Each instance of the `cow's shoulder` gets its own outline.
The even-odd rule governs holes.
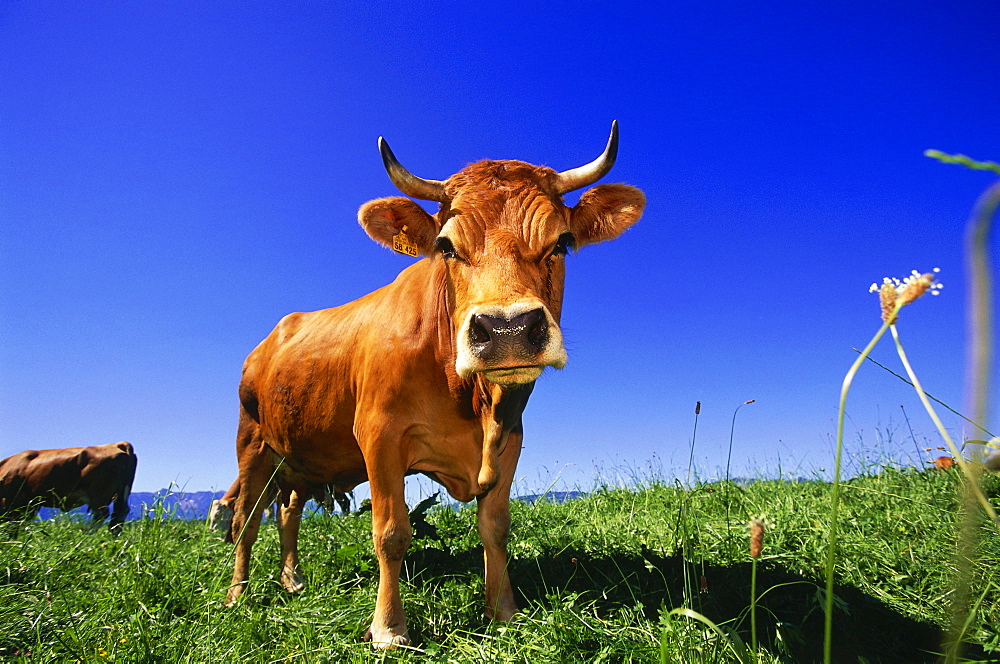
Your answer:
[[[22,474],[28,463],[37,455],[37,451],[26,451],[15,454],[0,460],[0,482],[16,476]]]

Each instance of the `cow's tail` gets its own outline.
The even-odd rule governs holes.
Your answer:
[[[129,500],[137,466],[137,458],[131,444],[127,442],[117,444],[124,454],[119,456],[121,465],[118,483],[115,493],[114,505],[109,526],[114,530],[118,530],[127,517],[130,511]]]

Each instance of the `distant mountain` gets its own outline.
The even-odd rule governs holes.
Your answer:
[[[583,491],[550,491],[540,494],[533,494],[521,496],[517,496],[514,500],[520,500],[525,502],[532,503],[543,500],[555,503],[561,503],[580,498],[586,495]]]
[[[212,503],[224,495],[224,491],[211,492],[207,491],[182,492],[163,489],[156,492],[133,492],[129,499],[130,512],[126,520],[133,521],[143,518],[166,519],[199,520],[206,519]],[[520,496],[513,499],[533,503],[541,499],[559,503],[585,496],[581,491],[551,491],[543,493]],[[53,508],[40,508],[38,517],[43,520],[49,519],[62,512]],[[70,514],[90,517],[86,507],[80,507],[70,512]],[[309,501],[304,512],[308,513],[318,509],[313,501]]]
[[[130,512],[126,520],[133,521],[142,518],[201,520],[206,519],[213,500],[223,497],[225,491],[209,492],[211,491],[179,492],[163,489],[154,493],[144,492],[133,492],[129,498]],[[53,508],[40,508],[38,518],[47,519],[62,512]],[[88,511],[86,507],[80,507],[69,513],[87,515]]]

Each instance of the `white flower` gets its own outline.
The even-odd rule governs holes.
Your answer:
[[[940,272],[940,268],[934,268],[932,272],[922,274],[913,269],[910,275],[901,280],[897,278],[884,277],[881,285],[874,283],[869,287],[869,292],[879,292],[883,321],[894,323],[896,318],[895,313],[901,307],[912,302],[928,291],[936,296],[944,285],[935,281],[935,275]]]

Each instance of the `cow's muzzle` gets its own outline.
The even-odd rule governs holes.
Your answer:
[[[542,309],[534,309],[509,319],[480,313],[473,316],[469,329],[469,342],[473,353],[488,364],[509,361],[533,362],[548,341],[548,323]]]
[[[536,380],[546,366],[562,367],[566,360],[559,328],[543,307],[526,308],[522,305],[509,308],[498,308],[471,314],[460,341],[459,364],[460,373],[470,374],[481,371],[489,381],[503,385],[523,384]]]

